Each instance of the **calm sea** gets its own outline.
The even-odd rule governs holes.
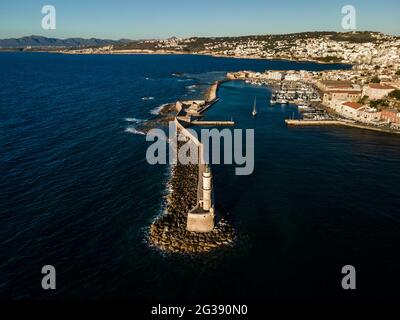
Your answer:
[[[238,82],[225,83],[219,90],[220,100],[207,114],[208,118],[235,119],[238,128],[255,128],[255,172],[249,177],[235,176],[232,166],[214,166],[216,209],[229,214],[238,226],[239,238],[235,247],[196,258],[163,255],[146,245],[144,233],[151,222],[162,210],[169,170],[167,166],[149,166],[144,158],[148,144],[137,128],[139,123],[154,116],[161,105],[178,99],[199,98],[212,81],[223,78],[227,71],[277,69],[318,70],[347,67],[338,65],[216,58],[200,56],[116,55],[85,56],[36,53],[0,53],[0,299],[65,298],[89,299],[106,298],[152,299],[271,299],[276,300],[384,298],[391,297],[399,285],[400,201],[400,137],[348,128],[287,128],[283,120],[298,112],[295,106],[269,106],[269,89]],[[349,293],[341,289],[341,267],[348,264],[355,265],[357,272],[357,291]],[[41,267],[50,264],[57,269],[57,290],[50,293],[41,289]],[[254,120],[250,115],[255,95],[258,99],[259,116]]]

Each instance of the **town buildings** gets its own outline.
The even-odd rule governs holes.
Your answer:
[[[394,87],[389,85],[380,84],[376,83],[369,83],[368,85],[364,86],[363,92],[363,96],[367,96],[369,99],[373,100],[382,99],[397,88]]]
[[[397,89],[391,85],[371,83],[366,84],[363,88],[349,81],[329,80],[324,80],[317,83],[318,88],[323,91],[323,104],[332,109],[341,117],[363,123],[374,125],[388,125],[394,128],[400,127],[400,112],[396,109],[389,109],[385,106],[381,107],[381,111],[375,108],[370,106],[371,102],[380,99],[385,99],[390,92]]]

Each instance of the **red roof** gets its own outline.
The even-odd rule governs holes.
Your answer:
[[[328,86],[329,88],[336,89],[340,89],[353,88],[353,85],[349,84],[351,85],[347,84],[342,84],[340,85],[334,85]]]
[[[387,115],[387,114],[396,115],[400,112],[394,109],[384,109],[383,111],[382,109],[382,114]]]
[[[352,82],[348,81],[334,80],[325,80],[321,81],[321,83],[327,86],[352,86]]]
[[[362,109],[362,105],[358,103],[354,102],[346,102],[342,104],[349,107],[350,107],[356,110],[360,109],[361,107]]]
[[[388,85],[384,85],[375,83],[369,83],[368,87],[375,89],[385,90],[396,89],[393,87]]]
[[[327,94],[336,93],[341,93],[356,94],[361,94],[362,92],[358,90],[334,90],[332,91],[328,91]]]

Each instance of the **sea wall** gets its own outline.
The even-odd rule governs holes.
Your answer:
[[[211,85],[208,91],[206,99],[208,103],[209,102],[214,101],[217,97],[217,91],[219,86],[219,82],[217,80],[217,82]]]
[[[292,126],[318,126],[331,125],[344,126],[368,130],[380,132],[394,134],[400,134],[400,131],[396,130],[393,130],[382,128],[359,124],[348,121],[338,120],[296,120],[288,119],[284,121],[289,125]]]
[[[218,99],[217,94],[219,87],[222,83],[229,81],[229,79],[225,79],[223,80],[219,80],[213,83],[208,89],[205,96],[206,100],[206,102],[210,103]]]

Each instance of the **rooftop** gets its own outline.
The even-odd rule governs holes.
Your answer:
[[[368,86],[373,89],[387,90],[394,89],[395,89],[395,88],[389,85],[386,85],[374,83],[369,83]]]
[[[357,110],[363,107],[361,104],[354,102],[346,102],[342,104],[349,107],[350,107],[356,110]]]

